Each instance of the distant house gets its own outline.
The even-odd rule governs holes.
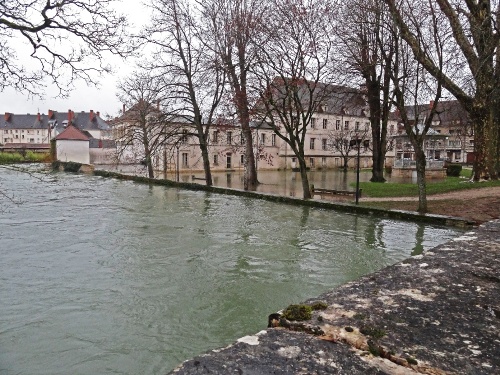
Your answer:
[[[83,132],[89,137],[90,151],[90,162],[94,164],[104,164],[114,162],[116,151],[115,143],[112,139],[111,129],[108,123],[101,118],[99,112],[89,111],[76,113],[70,109],[68,112],[60,112],[49,110],[47,114],[42,114],[38,113],[35,115],[28,114],[22,115],[6,112],[0,120],[0,150],[9,152],[20,151],[31,151],[48,152],[50,149],[50,141],[63,132],[71,125]]]
[[[433,120],[425,142],[424,147],[427,159],[445,161],[465,163],[471,163],[473,159],[474,140],[473,127],[468,114],[458,101],[454,100],[450,101],[442,101],[438,102],[436,115]],[[401,124],[401,120],[397,119],[400,124],[398,128],[398,133],[394,135],[395,150],[395,160],[414,159],[413,150],[405,134],[405,130]],[[415,122],[414,126],[422,126],[433,102],[426,104],[407,108],[409,118]],[[418,117],[418,121],[414,120]]]
[[[66,127],[67,128],[55,137],[56,157],[57,161],[70,162],[75,162],[85,164],[90,164],[90,137],[86,134],[71,124]]]

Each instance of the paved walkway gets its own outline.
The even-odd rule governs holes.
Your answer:
[[[299,322],[275,319],[280,327],[267,329],[242,339],[226,348],[216,350],[188,361],[173,370],[173,374],[426,374],[500,374],[500,219],[483,225],[425,253],[340,287],[305,303],[310,305],[321,300],[328,306],[325,310],[314,311],[311,320]]]

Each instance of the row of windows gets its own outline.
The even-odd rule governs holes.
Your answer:
[[[354,124],[354,131],[368,131],[370,125],[369,121],[364,123],[364,127],[363,130],[361,124],[359,121],[355,121]],[[346,130],[350,130],[351,126],[350,122],[349,120],[345,120],[343,125],[343,129]],[[312,119],[311,117],[311,128],[316,130],[317,126],[317,119],[313,117]],[[328,119],[322,119],[322,129],[327,130],[329,122]],[[336,121],[335,119],[335,130],[341,130],[341,120],[337,119]]]
[[[14,134],[12,133],[18,134],[19,132],[19,130],[17,129],[14,130],[10,129],[5,129],[4,132],[4,134]],[[26,130],[26,133],[29,134],[35,134],[34,130]],[[37,130],[36,133],[37,134],[39,135],[40,134],[40,130]],[[25,130],[21,130],[20,133],[25,133]]]
[[[321,150],[325,151],[329,148],[328,147],[327,139],[323,138],[322,140],[321,138]],[[313,150],[315,149],[316,139],[317,138],[310,138],[310,149]],[[366,150],[369,146],[369,140],[364,140],[363,142],[363,146]],[[349,140],[345,139],[344,142],[346,143],[346,147]]]
[[[227,132],[226,133],[226,144],[230,145],[233,144],[233,132],[229,131]],[[267,139],[267,134],[265,133],[261,133],[259,138],[260,144],[261,145],[266,145]],[[219,141],[219,131],[217,130],[212,133],[212,142],[214,143],[218,143]],[[271,146],[276,146],[276,134],[271,134]],[[243,134],[241,133],[239,139],[240,137],[240,144],[244,146],[245,140]]]
[[[17,135],[16,134],[14,138],[4,138],[4,143],[12,143],[14,139],[19,139],[19,136]],[[35,143],[35,138],[29,138],[25,140],[29,142],[30,143]],[[39,143],[41,142],[40,139],[37,139],[37,143]],[[24,135],[23,134],[21,139],[25,139]]]

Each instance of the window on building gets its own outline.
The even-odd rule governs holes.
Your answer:
[[[8,138],[4,138],[4,143],[8,143]]]
[[[365,122],[365,131],[368,131],[370,127],[370,122]]]
[[[227,144],[230,145],[232,144],[232,133],[233,132],[229,131],[227,133]]]
[[[292,163],[296,163],[296,157],[292,157],[291,159]]]
[[[327,162],[326,161],[326,157],[322,157],[322,166],[325,167],[326,167]]]
[[[17,140],[19,138],[18,134],[16,134],[15,137]]]
[[[219,166],[218,155],[219,154],[214,154],[213,157],[213,164],[217,166],[218,164]]]
[[[186,144],[188,141],[188,133],[187,129],[184,129],[182,132],[181,143]]]
[[[35,141],[35,139],[34,138],[30,138],[29,141],[30,143],[34,143]]]
[[[345,130],[349,130],[349,121],[345,121],[344,124],[344,128]]]
[[[182,167],[184,168],[188,168],[188,153],[182,153]]]
[[[240,135],[240,144],[243,145],[245,144],[245,138],[243,132],[241,132]]]
[[[272,134],[271,136],[271,140],[272,146],[276,146],[276,134]]]
[[[316,128],[316,118],[312,117],[311,120],[311,128],[314,129]]]
[[[213,143],[217,143],[218,142],[219,132],[218,130],[217,130],[213,132],[213,136],[212,139]]]
[[[260,136],[260,143],[261,145],[265,145],[266,141],[266,135],[265,133],[261,133]]]
[[[240,157],[240,162],[243,166],[244,162],[244,154],[241,154]]]
[[[340,120],[336,120],[335,128],[336,130],[340,130],[340,125],[341,121]]]
[[[370,145],[370,141],[368,140],[364,140],[363,143],[364,150],[367,151],[369,149]]]
[[[355,123],[355,131],[359,131],[360,129],[360,123],[361,122],[357,121]]]
[[[312,151],[315,147],[315,138],[311,138],[310,141],[310,148]]]
[[[325,129],[326,131],[328,123],[328,119],[323,119],[323,129]]]
[[[25,135],[23,133],[21,137],[23,138],[21,139],[25,139]]]
[[[327,150],[327,139],[325,138],[326,139],[322,139],[322,150]]]
[[[310,166],[310,168],[314,168],[315,164],[315,160],[314,158],[310,158],[309,162]]]

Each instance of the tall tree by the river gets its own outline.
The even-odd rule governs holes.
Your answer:
[[[427,212],[426,182],[426,167],[427,161],[425,153],[425,142],[429,140],[428,134],[435,116],[438,112],[438,103],[442,94],[442,87],[441,82],[430,75],[419,62],[414,59],[411,49],[405,41],[398,37],[398,31],[390,25],[387,31],[393,33],[395,52],[394,68],[390,73],[394,94],[393,102],[414,151],[416,167],[419,198],[418,211],[422,213]],[[437,65],[442,67],[444,58],[443,49],[443,42],[440,35],[429,32],[419,35],[433,51],[432,55]],[[433,26],[440,22],[439,15],[432,14],[423,14],[419,17],[423,24],[431,25],[431,31]],[[428,104],[420,104],[428,100],[432,98]]]
[[[384,176],[385,158],[387,150],[387,132],[392,96],[391,83],[389,75],[393,67],[395,48],[393,35],[387,28],[390,16],[382,0],[348,0],[342,4],[340,17],[345,21],[335,31],[340,44],[339,53],[342,57],[342,62],[348,76],[355,79],[361,76],[368,104],[372,139],[372,156],[373,164],[371,182],[385,182]],[[345,27],[346,22],[349,26]]]
[[[244,189],[255,190],[258,183],[253,141],[250,125],[250,109],[254,104],[250,92],[249,82],[252,66],[257,58],[256,49],[252,41],[261,24],[264,13],[264,0],[210,0],[199,2],[202,9],[203,19],[207,20],[206,27],[207,31],[206,36],[210,47],[215,47],[215,52],[219,57],[228,79],[231,89],[232,100],[238,121],[242,131],[245,147],[244,170]]]
[[[331,12],[331,4],[324,0],[316,0],[305,2],[298,0],[271,0],[269,4],[269,10],[266,24],[262,26],[262,32],[256,43],[261,57],[255,71],[259,85],[260,99],[256,107],[256,115],[269,124],[280,138],[289,145],[298,161],[301,176],[304,198],[311,198],[304,149],[305,136],[313,115],[329,96],[332,86],[322,83],[331,81],[332,73],[331,67],[333,48],[331,27],[333,20],[328,16]]]
[[[153,18],[151,25],[144,33],[144,39],[153,45],[157,47],[147,68],[154,70],[157,75],[163,77],[165,91],[169,93],[168,100],[172,103],[177,103],[177,112],[183,115],[186,121],[193,125],[201,151],[206,184],[210,186],[212,182],[208,149],[209,143],[209,132],[211,125],[217,120],[219,105],[224,95],[225,79],[225,72],[216,54],[214,46],[209,47],[202,32],[198,15],[188,0],[152,0]]]
[[[500,23],[500,0],[479,0],[475,1],[455,0],[384,0],[389,8],[395,23],[398,27],[402,36],[411,47],[415,57],[429,73],[442,83],[443,88],[451,92],[468,112],[474,127],[474,149],[475,155],[473,180],[477,181],[481,179],[498,179],[500,171],[500,35],[498,27]],[[447,42],[444,48],[448,58],[444,67],[439,67],[429,52],[433,49],[422,43],[419,37],[424,31],[419,16],[421,11],[429,13],[438,13],[442,15],[442,22],[435,25],[433,33],[441,35]]]
[[[148,72],[138,71],[123,79],[118,85],[117,97],[123,104],[125,109],[119,119],[118,123],[114,129],[114,135],[117,142],[117,151],[120,156],[125,156],[132,149],[139,148],[138,156],[144,157],[149,177],[154,178],[153,156],[158,156],[164,149],[166,143],[180,135],[182,128],[176,121],[177,113],[165,109],[169,108],[163,88],[163,82],[157,77],[152,77]]]

